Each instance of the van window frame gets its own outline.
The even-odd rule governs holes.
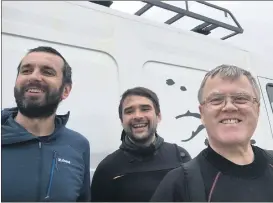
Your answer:
[[[273,83],[267,83],[266,86],[266,90],[269,101],[269,103],[273,114]],[[272,90],[272,95],[271,93]],[[270,91],[269,89],[270,87]]]

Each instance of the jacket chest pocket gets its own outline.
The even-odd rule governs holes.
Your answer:
[[[84,162],[81,154],[69,146],[64,146],[56,150],[53,150],[51,164],[48,175],[48,184],[46,190],[45,201],[76,201],[77,197],[79,196],[83,181],[85,169]]]

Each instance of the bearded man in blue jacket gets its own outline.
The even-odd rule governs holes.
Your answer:
[[[50,47],[38,47],[30,50],[22,59],[18,67],[18,73],[15,84],[14,93],[17,107],[2,110],[1,115],[2,167],[2,201],[7,202],[19,202],[60,201],[64,202],[69,201],[90,201],[90,149],[88,140],[82,135],[65,127],[70,115],[56,115],[56,111],[59,103],[68,97],[72,87],[71,68],[62,55],[56,50]]]

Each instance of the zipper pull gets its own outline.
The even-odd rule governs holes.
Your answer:
[[[41,143],[40,141],[39,143],[39,148],[41,149],[42,148]]]
[[[55,166],[56,170],[58,170],[58,166],[57,153],[55,150],[54,153],[53,157],[55,161]]]
[[[49,202],[49,196],[46,196],[45,198],[45,202]]]

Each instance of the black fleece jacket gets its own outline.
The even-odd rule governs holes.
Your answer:
[[[258,147],[252,146],[255,156],[255,160],[250,164],[242,166],[241,165],[237,165],[218,154],[211,148],[209,147],[201,152],[196,158],[199,164],[205,188],[206,200],[210,202],[273,202],[273,157],[266,151]],[[151,199],[152,202],[179,202],[188,201],[187,184],[184,177],[184,172],[182,167],[173,170],[168,173],[160,184],[155,193]],[[197,194],[200,191],[196,191]]]
[[[149,201],[158,185],[168,171],[180,166],[182,162],[188,162],[191,158],[188,152],[184,149],[174,144],[164,142],[163,138],[157,135],[156,141],[148,147],[139,147],[135,145],[129,140],[127,136],[123,136],[122,143],[119,149],[105,158],[98,166],[94,174],[91,186],[91,193],[92,201],[97,202],[144,202]]]

